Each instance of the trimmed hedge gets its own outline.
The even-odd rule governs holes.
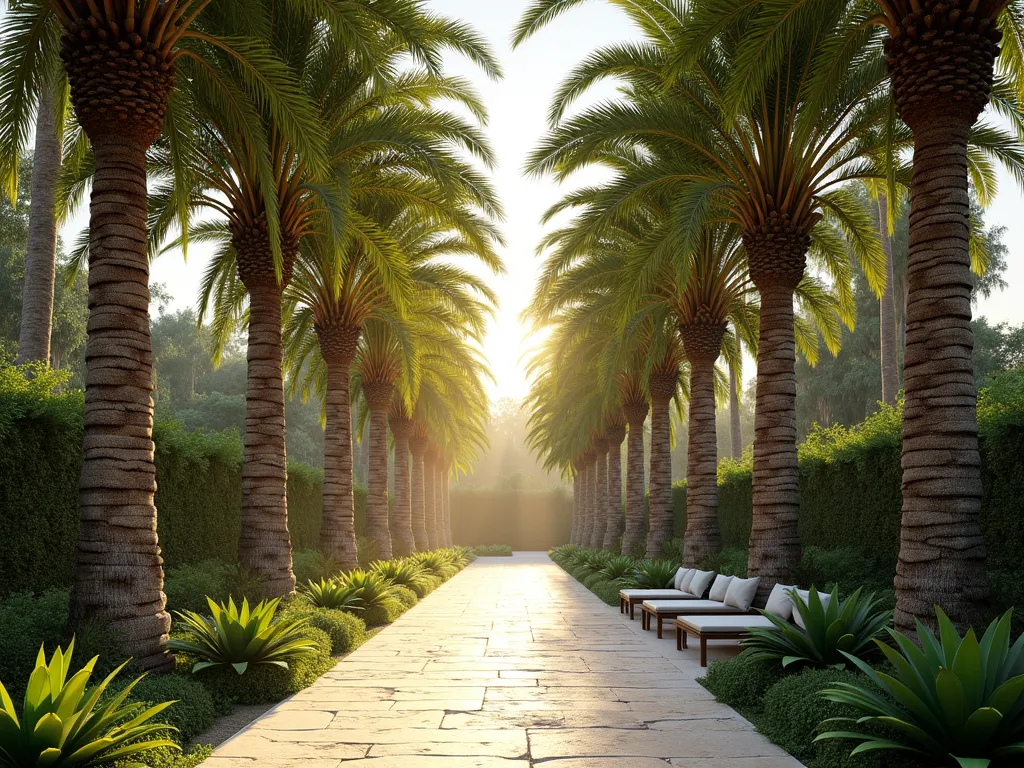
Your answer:
[[[738,710],[745,715],[756,715],[762,710],[765,693],[788,674],[777,659],[766,659],[752,658],[747,651],[732,659],[715,661],[710,664],[705,677],[697,680],[720,701]]]
[[[52,393],[61,382],[60,372],[45,372],[31,380],[16,368],[0,368],[0,462],[0,597],[28,589],[37,593],[71,586],[78,527],[77,506],[84,400],[81,392]],[[242,442],[237,432],[188,432],[177,424],[157,423],[154,429],[159,540],[167,569],[216,559],[229,563],[237,562],[237,544],[240,530]],[[318,543],[322,509],[321,499],[322,471],[292,461],[289,466],[288,501],[290,531],[294,550],[314,549]],[[365,522],[365,488],[356,487],[356,528],[360,532]]]

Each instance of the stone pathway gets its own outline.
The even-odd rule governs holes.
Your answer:
[[[541,553],[523,553],[511,558],[485,558],[477,561],[340,663],[309,688],[282,703],[218,748],[203,768],[328,768],[364,766],[371,768],[522,768],[544,765],[553,768],[736,768],[800,768],[800,763],[756,733],[745,719],[718,702],[694,680],[702,674],[697,651],[677,652],[669,632],[662,641],[599,600]],[[736,653],[732,648],[714,648],[712,657]]]

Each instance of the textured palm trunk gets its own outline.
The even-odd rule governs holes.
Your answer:
[[[645,459],[644,426],[649,408],[646,403],[627,403],[624,409],[628,422],[626,488],[626,505],[625,528],[623,536],[622,553],[629,555],[641,555],[645,546],[644,532],[645,522]]]
[[[603,547],[606,551],[619,552],[625,525],[622,504],[622,481],[621,446],[626,434],[625,426],[616,425],[608,428],[606,435],[609,444],[608,463],[608,510],[607,523]]]
[[[741,459],[743,451],[739,394],[739,388],[740,384],[734,368],[730,365],[730,395],[729,410],[731,450],[731,454],[734,459]]]
[[[410,450],[412,459],[411,498],[411,509],[412,527],[416,550],[420,552],[430,549],[426,525],[425,510],[425,453],[427,446],[427,439],[422,436],[414,435],[410,440]]]
[[[609,508],[608,489],[608,442],[603,438],[595,442],[596,454],[596,463],[595,519],[590,541],[590,547],[596,549],[603,548]]]
[[[428,446],[423,459],[424,471],[424,520],[428,545],[428,549],[433,550],[439,547],[438,538],[436,500],[436,479],[437,475],[436,466],[436,454],[432,446]]]
[[[390,421],[392,432],[394,436],[394,476],[393,525],[392,536],[395,556],[406,556],[416,551],[415,539],[413,533],[412,520],[409,440],[412,429],[411,420],[392,417]]]
[[[902,505],[901,542],[896,578],[895,627],[905,632],[913,628],[916,620],[935,626],[933,606],[940,604],[953,621],[964,626],[980,620],[988,594],[980,516],[982,491],[973,364],[967,143],[971,128],[988,102],[1001,32],[993,22],[1006,3],[974,2],[967,9],[939,4],[918,9],[899,21],[901,37],[887,39],[885,48],[897,107],[915,137],[908,256],[902,464]],[[919,36],[915,34],[924,23],[933,34]]]
[[[651,442],[648,521],[649,525],[645,554],[649,558],[659,558],[663,556],[664,547],[673,537],[674,518],[672,504],[671,448],[670,417],[669,410],[671,399],[677,385],[677,379],[673,376],[651,376],[650,384],[652,406],[651,417]]]
[[[325,554],[336,559],[343,570],[350,570],[359,566],[355,524],[353,478],[353,454],[350,385],[351,364],[354,357],[359,334],[358,328],[318,328],[317,332],[321,350],[327,369],[326,416],[324,457],[323,510],[320,540],[320,548]]]
[[[572,545],[577,545],[578,541],[580,526],[580,479],[579,470],[574,462],[572,469],[573,501],[573,510],[572,523],[569,542]]]
[[[717,444],[714,367],[725,331],[725,326],[683,326],[679,330],[690,365],[690,383],[686,510],[687,520],[684,541],[684,563],[694,566],[721,550],[721,537],[718,518],[717,475]]]
[[[886,287],[883,295],[880,299],[880,355],[882,394],[882,401],[892,405],[896,403],[899,390],[899,378],[897,354],[898,350],[893,258],[893,247],[888,225],[888,201],[884,192],[879,197],[879,210],[880,234],[884,252],[886,256]]]
[[[581,532],[581,546],[589,548],[593,525],[594,492],[596,469],[593,454],[586,454],[583,459],[584,464],[582,477],[583,491],[583,524]]]
[[[292,571],[291,544],[288,526],[286,434],[282,360],[282,310],[281,289],[273,279],[264,281],[250,281],[248,285],[250,306],[247,351],[247,387],[242,478],[242,508],[238,555],[240,565],[262,576],[265,594],[273,597],[286,595],[295,590],[295,579]],[[266,259],[270,260],[269,245],[264,242]]]
[[[390,560],[393,556],[392,539],[389,523],[388,473],[387,413],[388,405],[391,399],[391,387],[387,386],[386,397],[375,395],[367,398],[370,404],[369,464],[367,490],[366,536],[373,544],[377,557]]]
[[[442,495],[444,514],[444,524],[443,526],[445,546],[450,547],[454,546],[451,511],[451,490],[450,486],[452,463],[446,460],[442,478]]]
[[[27,241],[22,308],[17,360],[18,365],[37,361],[49,365],[56,266],[56,230],[55,199],[62,161],[62,146],[56,129],[54,96],[49,85],[44,84],[40,92],[37,114]]]
[[[753,480],[753,513],[749,547],[748,575],[760,577],[757,601],[762,606],[775,583],[788,583],[800,556],[799,525],[799,481],[797,455],[795,352],[793,290],[789,286],[771,283],[761,288],[760,325],[755,421]]]
[[[170,625],[164,598],[162,560],[157,536],[156,481],[152,435],[153,401],[152,349],[149,324],[149,263],[147,252],[146,142],[128,133],[91,136],[95,166],[90,207],[89,318],[86,363],[83,458],[79,484],[79,529],[74,583],[71,596],[71,619],[75,622],[102,615],[118,635],[120,649],[149,669],[171,667],[172,661],[163,649]]]

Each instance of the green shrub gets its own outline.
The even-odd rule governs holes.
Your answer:
[[[849,745],[836,742],[814,742],[821,723],[830,718],[855,716],[856,712],[851,707],[826,700],[819,693],[839,682],[855,684],[867,682],[862,673],[843,670],[808,669],[799,674],[787,676],[775,684],[764,693],[763,708],[757,719],[758,730],[810,768],[881,768],[886,764],[878,754],[851,757]],[[892,762],[893,768],[904,764]]]
[[[140,681],[131,692],[130,700],[153,704],[165,701],[176,701],[160,715],[162,721],[177,729],[170,737],[183,746],[208,729],[218,717],[226,714],[231,710],[225,709],[223,699],[216,701],[206,687],[190,675],[173,673],[161,675],[149,675]]]
[[[289,663],[288,669],[268,664],[253,665],[244,675],[239,675],[229,667],[221,666],[206,668],[196,673],[196,679],[212,691],[218,691],[236,704],[251,705],[276,702],[311,685],[315,680],[335,665],[336,661],[331,655],[331,638],[321,630],[308,626],[303,632],[314,647],[313,651]],[[196,658],[183,655],[184,664],[194,663]]]
[[[372,573],[377,574],[392,584],[410,589],[420,597],[419,590],[423,588],[428,580],[434,578],[426,573],[423,568],[413,560],[408,558],[401,558],[385,561],[377,561],[371,564],[368,570]]]
[[[314,651],[315,647],[306,634],[307,627],[302,619],[274,618],[280,603],[279,599],[263,601],[252,607],[244,599],[240,609],[230,597],[226,606],[208,599],[210,618],[191,612],[180,612],[176,614],[186,626],[184,635],[171,638],[167,643],[167,649],[186,653],[199,659],[193,667],[193,673],[214,666],[230,667],[237,675],[242,676],[252,667],[272,665],[287,668],[289,664]]]
[[[382,626],[393,623],[404,611],[405,607],[399,602],[392,598],[390,598],[365,609],[361,615],[367,627],[370,628]]]
[[[828,550],[812,546],[804,550],[800,561],[794,569],[794,582],[804,588],[812,584],[830,591],[833,585],[838,585],[842,594],[847,594],[859,588],[881,589],[892,588],[893,574],[881,573],[873,558],[860,551],[849,548],[840,548]]]
[[[511,546],[502,544],[489,545],[475,546],[470,549],[473,555],[480,557],[484,557],[505,556],[509,557],[513,556],[513,549]]]
[[[399,601],[406,609],[413,607],[417,604],[418,598],[415,592],[407,587],[396,584],[392,586],[391,592],[395,599]]]
[[[662,558],[670,560],[676,563],[683,563],[684,559],[683,555],[684,549],[684,539],[680,537],[676,537],[663,545],[662,550]]]
[[[310,627],[314,627],[326,633],[331,640],[331,654],[336,655],[348,654],[366,640],[366,625],[362,618],[345,611],[314,607],[296,601],[285,610],[285,616],[292,618],[305,619]]]
[[[732,659],[712,662],[709,666],[706,676],[697,680],[720,701],[746,714],[754,714],[761,710],[766,691],[788,674],[777,660],[752,658],[748,651]]]
[[[617,606],[619,601],[618,595],[620,588],[615,582],[605,580],[596,583],[591,587],[591,591],[605,603],[612,606]]]
[[[631,586],[643,589],[664,589],[673,587],[675,575],[679,568],[678,564],[672,561],[664,560],[642,560],[636,567],[631,577]]]
[[[329,580],[342,571],[338,563],[318,550],[311,549],[293,553],[293,560],[292,567],[297,585],[302,585],[312,581]]]
[[[199,745],[191,748],[186,754],[166,747],[159,748],[147,753],[145,757],[145,765],[149,768],[195,768],[209,758],[213,751],[212,747],[208,745]],[[114,768],[138,768],[139,764],[136,760],[127,759],[114,762]]]
[[[165,579],[165,591],[168,609],[174,611],[183,611],[204,612],[207,608],[207,597],[219,601],[226,600],[229,595],[228,583],[229,569],[228,564],[218,560],[208,560],[198,564],[184,565],[168,569]]]
[[[616,555],[608,560],[607,564],[599,571],[608,581],[616,581],[628,577],[630,573],[634,570],[637,564],[636,559],[627,555]]]
[[[442,578],[429,574],[423,574],[422,579],[416,584],[411,586],[417,597],[421,599],[439,587],[443,582]]]
[[[343,576],[327,579],[322,579],[318,581],[310,581],[300,587],[301,599],[315,607],[356,612],[363,610],[363,601],[359,587],[346,583]]]
[[[733,547],[727,547],[719,552],[704,559],[698,566],[701,570],[710,570],[722,575],[746,577],[748,562],[748,555],[746,550]]]

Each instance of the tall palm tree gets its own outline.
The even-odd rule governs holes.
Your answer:
[[[416,546],[412,522],[412,495],[410,460],[410,441],[413,431],[413,424],[405,398],[396,393],[393,397],[388,409],[388,421],[394,440],[394,488],[392,541],[394,554],[402,557],[416,552]]]
[[[411,517],[416,551],[424,552],[430,549],[428,532],[426,523],[425,504],[426,483],[425,478],[425,454],[429,441],[426,424],[422,420],[413,420],[413,433],[409,443],[412,466],[411,471]]]
[[[590,539],[591,548],[599,549],[603,547],[609,510],[608,495],[608,456],[609,444],[602,432],[595,433],[593,439],[595,475],[594,479],[595,489],[595,506],[593,518],[594,522],[592,528]]]
[[[645,453],[644,428],[650,409],[645,378],[636,367],[630,366],[620,376],[619,384],[623,405],[623,412],[628,424],[625,519],[622,546],[622,554],[640,554],[639,549],[643,546],[645,523]]]
[[[609,445],[608,462],[607,502],[608,506],[607,517],[603,547],[605,551],[618,552],[625,527],[622,504],[622,480],[621,447],[626,435],[626,420],[621,409],[615,409],[610,416],[605,431],[605,437]]]

